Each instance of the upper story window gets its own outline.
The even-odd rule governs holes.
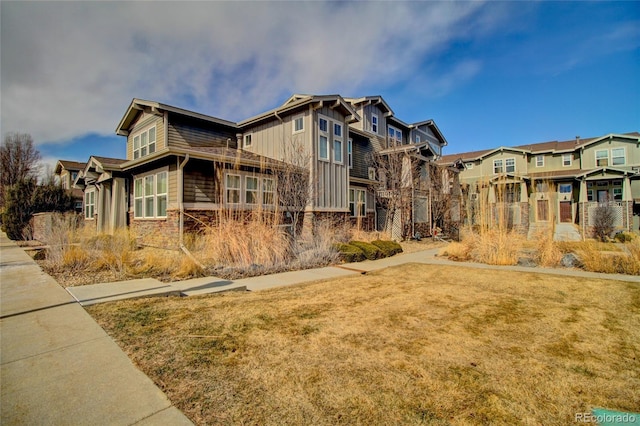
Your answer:
[[[536,167],[543,167],[544,165],[544,156],[542,155],[536,155],[535,160],[536,158]]]
[[[505,159],[505,172],[508,173],[514,173],[516,169],[515,160],[514,158],[509,158]]]
[[[559,192],[564,194],[571,193],[572,191],[572,184],[568,183],[570,184],[559,184]]]
[[[497,159],[493,161],[493,170],[494,174],[498,174],[503,173],[503,160],[501,159]]]
[[[248,134],[244,136],[244,147],[250,147],[252,144],[252,135],[250,134]]]
[[[299,116],[294,118],[293,133],[296,133],[304,131],[304,118],[303,116]]]
[[[134,179],[134,218],[163,218],[167,216],[168,190],[168,172],[165,171]]]
[[[611,156],[612,164],[613,166],[620,165],[626,165],[625,148],[612,148],[611,151]]]
[[[376,180],[376,169],[373,167],[369,167],[368,170],[368,179],[371,180]]]
[[[421,138],[419,134],[416,134],[415,137],[415,143],[419,143],[421,142]]]
[[[342,163],[343,159],[342,145],[342,141],[338,139],[334,139],[334,162],[338,163]]]
[[[140,158],[153,153],[156,151],[156,130],[155,125],[149,128],[138,134],[133,137],[133,153],[134,159]]]
[[[474,165],[474,163],[470,162],[464,164],[466,169],[470,170],[473,169]]]
[[[349,168],[353,168],[353,157],[352,153],[353,147],[353,143],[352,139],[349,139],[348,142],[347,150],[348,158],[348,166]]]
[[[85,218],[88,219],[92,219],[94,218],[95,208],[95,192],[94,190],[90,190],[86,192],[85,193]]]
[[[609,164],[608,154],[608,150],[604,149],[606,150],[596,150],[595,152],[596,166],[608,166]]]
[[[371,121],[371,130],[372,132],[377,134],[378,132],[378,118],[377,114],[373,114],[372,112]]]
[[[320,118],[319,121],[319,128],[321,132],[328,132],[328,120],[324,119],[325,118]]]
[[[388,130],[389,142],[393,142],[394,145],[401,145],[402,143],[402,131],[397,129],[392,126],[388,126]]]
[[[567,167],[572,165],[572,154],[568,153],[570,154],[563,154],[562,157],[562,163],[563,167]]]
[[[334,136],[339,137],[343,136],[342,135],[342,125],[338,123],[334,123]]]
[[[318,158],[324,160],[329,160],[329,143],[328,124],[328,120],[321,118],[319,120],[319,128],[318,151]]]
[[[71,174],[71,183],[73,184],[77,178],[78,174],[78,172],[77,171],[73,171]]]

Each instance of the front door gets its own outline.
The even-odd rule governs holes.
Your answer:
[[[572,207],[571,209],[572,203],[569,201],[564,201],[560,202],[560,222],[567,223],[571,223],[572,221]]]
[[[609,197],[608,190],[598,190],[598,196],[597,198],[599,203],[604,203],[608,201],[609,199]]]
[[[537,203],[537,220],[540,221],[548,221],[548,201],[546,200],[538,200]]]

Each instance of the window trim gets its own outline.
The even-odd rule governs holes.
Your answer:
[[[612,167],[617,166],[622,166],[626,165],[626,148],[624,147],[617,147],[615,148],[611,148],[611,165]],[[618,156],[614,156],[614,150],[622,150],[622,157]],[[622,158],[623,162],[620,164],[616,164],[614,159],[616,158]]]
[[[250,147],[252,146],[252,133],[248,133],[250,134],[245,134],[243,140],[243,148]]]
[[[244,197],[244,204],[251,206],[257,205],[261,204],[259,197],[260,193],[260,178],[256,175],[248,175],[244,177],[244,183],[243,187],[244,189],[243,193]],[[249,192],[254,193],[254,197],[255,202],[251,203],[249,202],[247,197]],[[255,189],[248,188],[248,184],[251,179],[255,179]]]
[[[354,139],[350,138],[348,139],[347,150],[348,164],[348,168],[351,169],[353,168],[353,140]]]
[[[565,194],[571,194],[573,190],[573,185],[570,183],[559,183],[558,186],[558,193]],[[565,190],[568,186],[569,190],[570,191],[564,191],[561,189],[565,188]]]
[[[224,188],[224,197],[223,202],[226,207],[252,209],[263,207],[274,207],[277,202],[277,181],[275,176],[267,174],[243,171],[226,171],[223,176]],[[229,202],[229,191],[238,191],[238,203],[233,203]],[[228,178],[231,177],[238,177],[238,187],[229,188],[228,184]],[[255,203],[247,203],[247,192],[255,192]],[[247,186],[248,179],[256,179],[256,189],[248,189]],[[272,203],[266,203],[265,201],[267,194],[271,194]],[[267,185],[265,181],[271,181],[271,190],[266,190]]]
[[[294,116],[292,120],[292,134],[296,134],[304,132],[304,115],[302,114],[300,115]],[[296,126],[299,119],[301,124],[301,129],[296,129]]]
[[[137,132],[132,135],[133,153],[133,160],[143,158],[156,152],[157,142],[157,127],[155,123]],[[152,129],[154,136],[153,143],[150,138],[149,139],[149,134]],[[146,142],[143,147],[142,142],[143,138],[144,134]],[[138,147],[136,149],[136,138],[137,142]],[[143,155],[143,148],[145,153]]]
[[[595,166],[598,167],[608,167],[609,165],[609,150],[607,149],[603,149],[599,150],[595,150]],[[606,157],[601,158],[600,160],[606,160],[606,164],[602,165],[598,164],[599,159],[598,157],[598,153],[604,153],[602,152],[606,153]]]
[[[333,157],[334,163],[339,164],[343,164],[343,147],[342,140],[340,139],[335,139],[334,137],[333,144]],[[339,150],[337,149],[336,144],[339,144]],[[339,160],[337,157],[336,153],[339,153]]]
[[[616,187],[612,188],[612,200],[615,201],[622,201],[623,193],[622,188],[620,187]]]
[[[493,174],[500,174],[505,172],[503,172],[504,168],[504,164],[503,159],[494,159],[493,162]],[[497,169],[498,162],[500,170],[499,171],[495,170]]]
[[[474,163],[472,162],[466,162],[465,164],[464,162],[465,169],[470,170],[474,168]]]
[[[566,154],[562,154],[562,166],[564,167],[568,167],[572,166],[572,160],[573,162],[572,154],[570,153],[564,153]],[[568,157],[568,164],[566,164],[566,160]]]
[[[372,112],[371,115],[371,132],[375,134],[379,134],[379,119],[378,114]],[[374,121],[374,117],[375,119],[375,124]]]
[[[244,204],[242,202],[243,191],[242,190],[243,187],[242,182],[242,175],[235,173],[230,173],[226,172],[224,176],[224,204],[228,205],[236,206]],[[238,202],[236,203],[229,202],[229,190],[238,191]],[[238,187],[229,188],[228,182],[229,184],[228,178],[233,176],[234,177],[238,177]]]
[[[259,180],[260,184],[260,189],[259,193],[261,194],[262,206],[274,206],[276,201],[276,185],[274,177],[265,177],[262,174]],[[272,194],[272,203],[265,203],[265,195]],[[266,184],[265,186],[265,181],[271,181],[271,190],[269,191],[265,190]]]
[[[319,114],[318,119],[318,159],[320,160],[330,162],[330,136],[329,129],[330,121],[328,117],[320,116]],[[323,130],[321,125],[323,121],[326,123],[326,128]],[[325,156],[322,155],[322,145],[325,149]],[[322,143],[322,138],[326,139],[324,143]]]
[[[169,184],[169,176],[168,167],[165,168],[136,176],[133,183],[134,183],[133,194],[134,200],[133,207],[134,219],[138,220],[153,219],[167,219]],[[165,192],[158,193],[159,176],[164,174],[166,177],[166,187]],[[158,212],[159,202],[163,197],[167,200],[165,204],[166,207],[164,215],[159,215]],[[147,215],[147,200],[152,199],[153,211],[153,215]],[[152,194],[146,194],[146,182],[149,177],[153,181],[151,182]],[[136,196],[136,186],[137,182],[141,182],[141,194]],[[136,203],[140,201],[140,205],[141,211],[138,211]]]
[[[544,167],[545,163],[545,159],[544,155],[536,155],[535,159],[536,163],[536,167]],[[542,161],[539,161],[540,160]]]
[[[402,138],[403,136],[403,132],[397,128],[391,125],[388,125],[387,134],[389,141],[393,140],[394,142],[394,146],[398,146],[403,144]],[[394,136],[392,138],[391,135],[393,132]],[[399,139],[398,137],[399,134]]]
[[[367,195],[365,189],[355,188],[349,188],[349,201],[348,199],[350,217],[354,218],[361,217],[366,217],[367,207]],[[363,194],[361,199],[362,203],[362,210],[357,210],[356,198],[359,202],[361,198],[356,195],[359,194]]]
[[[516,161],[515,157],[508,157],[510,158],[505,158],[504,167],[505,172],[503,173],[516,173]],[[508,166],[509,167],[506,163],[510,161],[513,161],[513,170],[511,171],[508,170]]]
[[[83,207],[85,220],[95,220],[95,207],[96,203],[95,196],[96,192],[95,188],[91,188],[85,191],[84,198],[84,205]],[[90,206],[91,215],[88,215],[88,209]],[[91,202],[88,202],[87,198],[91,198]]]

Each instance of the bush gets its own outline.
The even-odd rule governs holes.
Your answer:
[[[394,241],[375,240],[370,243],[377,247],[381,250],[385,257],[389,257],[402,252],[402,248],[400,244]]]
[[[614,230],[615,216],[614,209],[607,204],[602,204],[594,209],[593,217],[594,229],[594,234],[597,239],[601,241],[606,241]]]
[[[365,260],[365,255],[361,249],[353,245],[344,243],[339,243],[334,246],[339,253],[340,257],[343,261],[348,263],[355,262],[359,262]]]
[[[620,232],[616,234],[614,238],[619,242],[624,243],[633,241],[636,237],[634,234],[625,232]]]
[[[359,241],[351,241],[349,244],[361,249],[365,256],[369,260],[375,260],[384,257],[383,253],[379,248],[374,245],[370,243]]]
[[[23,230],[26,228],[33,213],[31,200],[36,186],[35,180],[23,180],[7,188],[5,195],[5,208],[2,214],[2,223],[3,229],[11,240],[23,240]]]

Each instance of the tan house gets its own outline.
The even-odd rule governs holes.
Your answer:
[[[84,170],[87,164],[73,161],[58,160],[53,173],[58,177],[61,187],[70,192],[74,200],[74,210],[81,213],[83,210],[83,190],[79,188],[75,188],[74,184],[80,172]]]
[[[309,197],[304,213],[307,222],[319,217],[330,217],[340,220],[357,220],[370,229],[376,226],[380,178],[370,166],[369,156],[397,146],[424,163],[432,162],[439,157],[446,140],[432,120],[409,125],[399,120],[381,97],[344,98],[339,95],[293,95],[279,107],[236,123],[156,102],[133,99],[116,129],[117,134],[126,137],[127,158],[118,160],[92,157],[74,182],[84,189],[85,220],[94,221],[97,231],[108,232],[128,224],[142,240],[153,244],[172,245],[181,244],[183,232],[214,219],[220,211],[278,210],[278,174],[292,164],[309,172]],[[423,203],[411,217],[412,221],[422,220],[425,230],[430,226],[428,203]]]
[[[443,164],[457,164],[461,165],[460,179],[463,189],[468,223],[478,222],[480,206],[484,203],[491,209],[490,221],[508,220],[510,225],[524,232],[530,232],[546,225],[557,224],[574,224],[576,232],[588,237],[592,231],[594,209],[600,205],[607,204],[615,211],[615,227],[621,230],[638,230],[640,225],[640,133],[610,134],[598,137],[565,141],[556,141],[447,155],[438,161]]]

